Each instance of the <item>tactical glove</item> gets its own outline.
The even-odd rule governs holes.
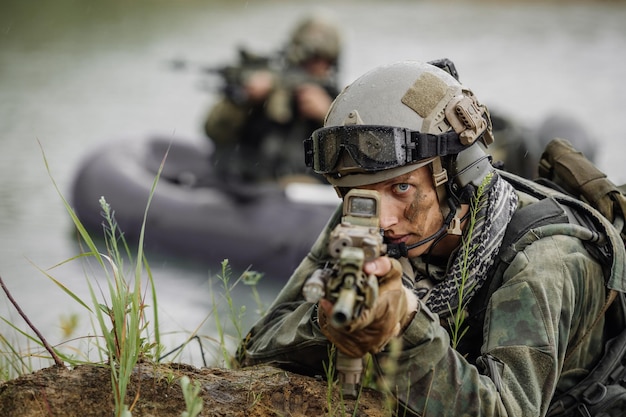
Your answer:
[[[359,318],[343,328],[337,328],[331,325],[328,317],[333,305],[327,300],[321,299],[318,310],[318,320],[322,333],[342,352],[350,357],[359,358],[369,352],[374,354],[381,351],[391,338],[398,336],[407,326],[414,315],[418,305],[416,297],[413,292],[402,285],[402,267],[398,260],[390,258],[391,268],[389,272],[379,279],[379,294],[377,300],[371,308],[364,310]]]

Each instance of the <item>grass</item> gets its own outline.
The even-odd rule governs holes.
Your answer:
[[[127,278],[124,263],[124,254],[132,261],[132,254],[115,221],[113,210],[103,197],[100,199],[105,225],[106,254],[101,254],[97,246],[63,195],[51,174],[45,154],[42,150],[45,166],[51,180],[87,250],[81,255],[95,258],[105,275],[109,298],[100,293],[104,301],[98,299],[98,293],[91,280],[87,280],[93,310],[75,295],[67,290],[65,286],[60,286],[73,298],[95,315],[104,344],[110,367],[112,388],[114,396],[116,417],[129,417],[137,398],[129,405],[125,396],[133,370],[138,361],[146,357],[158,358],[163,348],[160,341],[157,301],[152,274],[143,252],[146,217],[167,156],[163,158],[153,183],[145,210],[137,247],[136,261],[132,269],[132,280]],[[148,325],[149,321],[145,314],[146,306],[142,283],[144,267],[152,293],[153,313],[151,331]],[[150,338],[154,342],[147,343]],[[53,280],[59,285],[59,280]]]
[[[180,383],[184,398],[186,407],[186,409],[181,415],[181,417],[195,417],[199,415],[203,408],[203,400],[199,396],[201,388],[200,383],[196,381],[197,382],[192,383],[190,379],[186,376],[184,376],[180,379]]]
[[[96,336],[75,338],[95,346],[100,362],[110,368],[112,389],[115,405],[114,417],[130,417],[139,395],[139,389],[135,398],[127,399],[127,391],[133,370],[139,361],[159,362],[170,353],[179,352],[193,340],[199,341],[203,359],[205,361],[201,338],[197,334],[200,326],[187,337],[184,343],[166,355],[161,340],[157,293],[154,279],[143,250],[146,218],[165,161],[164,157],[152,187],[145,211],[136,253],[132,252],[116,222],[114,212],[103,197],[100,201],[104,223],[105,250],[101,250],[84,227],[55,182],[42,148],[43,159],[50,178],[67,211],[80,238],[81,253],[48,269],[36,268],[62,291],[84,309],[90,317]],[[49,345],[12,298],[0,276],[0,282],[7,295],[36,336],[21,329],[9,319],[0,316],[1,321],[15,334],[11,338],[7,332],[0,333],[0,381],[6,381],[34,371],[37,367],[33,362],[33,358],[38,358],[49,364],[52,360],[58,367],[73,366],[94,362],[82,359],[85,353],[71,347],[72,355],[65,354],[60,346],[67,347],[66,342],[54,347]],[[214,300],[213,307],[203,322],[214,314],[219,333],[217,340],[208,338],[218,344],[227,367],[232,365],[227,344],[228,337],[217,313],[220,302],[225,301],[229,318],[235,332],[232,339],[241,340],[243,318],[246,312],[245,306],[237,309],[233,301],[231,291],[234,285],[241,282],[250,287],[260,315],[263,308],[256,286],[263,275],[253,271],[246,271],[239,279],[231,283],[231,273],[228,261],[224,260],[221,273],[217,277],[223,288],[223,300]],[[104,275],[104,283],[86,273],[89,300],[83,299],[51,274],[50,270],[66,263],[94,259]],[[198,396],[200,391],[198,385],[186,380],[180,380],[186,404],[185,417],[196,417],[202,409],[202,400]],[[65,336],[71,335],[76,329],[78,322],[77,314],[61,317],[61,327]],[[26,352],[19,346],[24,346],[24,339],[30,347]]]
[[[7,339],[4,335],[0,334],[0,381],[10,379],[16,375],[20,375],[26,372],[29,372],[32,366],[21,354],[20,350],[16,348],[16,343]],[[9,322],[5,318],[1,319],[11,327],[14,326]]]
[[[242,318],[245,313],[245,306],[242,306],[238,312],[232,301],[231,292],[232,288],[230,284],[231,272],[228,260],[224,260],[221,265],[221,273],[217,275],[217,279],[220,281],[225,292],[224,297],[227,303],[229,314],[231,321],[234,326],[236,340],[242,340],[243,333],[241,326]],[[222,354],[222,358],[226,367],[230,368],[234,365],[233,358],[226,343],[226,334],[222,325],[217,307],[219,303],[215,299],[215,292],[212,291],[212,309],[218,333],[219,343]]]
[[[114,398],[114,417],[131,417],[140,394],[140,388],[134,398],[126,398],[133,371],[139,361],[150,361],[157,363],[173,352],[178,352],[194,340],[199,340],[202,352],[202,342],[197,333],[200,326],[190,334],[182,345],[165,355],[159,329],[158,302],[155,282],[143,250],[145,221],[164,161],[154,182],[146,209],[136,253],[132,253],[116,223],[114,211],[103,197],[100,201],[104,222],[105,248],[102,252],[80,221],[54,181],[44,154],[46,169],[79,235],[82,248],[81,253],[48,269],[36,268],[87,312],[96,335],[75,338],[95,348],[100,362],[86,359],[84,351],[70,347],[71,355],[64,352],[70,341],[51,347],[33,324],[28,323],[37,336],[32,335],[4,317],[0,318],[15,334],[14,339],[0,333],[0,381],[6,381],[35,370],[33,357],[48,362],[52,361],[60,367],[88,364],[100,364],[109,367],[111,374],[111,388]],[[239,342],[243,338],[242,321],[248,312],[244,306],[237,308],[233,302],[232,288],[241,282],[250,288],[256,304],[255,316],[260,317],[265,311],[256,287],[263,274],[253,271],[246,271],[237,280],[232,281],[228,259],[221,263],[221,273],[215,276],[221,285],[221,300],[212,292],[213,307],[203,322],[213,314],[218,334],[216,339],[208,339],[219,345],[224,366],[231,368],[234,364],[229,348],[229,337],[216,306],[225,301],[227,314],[234,333],[231,338]],[[86,274],[90,300],[84,300],[52,275],[50,270],[66,263],[94,259],[104,275],[104,282]],[[179,381],[184,396],[186,409],[180,415],[184,417],[196,417],[202,410],[202,400],[199,396],[200,385],[182,377]],[[329,376],[328,395],[328,409],[331,415],[346,415],[345,403],[333,404],[333,378]],[[69,337],[78,327],[78,314],[61,317],[61,327],[65,336]],[[30,347],[25,354],[19,347],[24,345],[24,339]],[[330,374],[334,373],[331,360],[328,370]],[[260,396],[254,395],[254,403],[260,401]],[[10,292],[5,288],[6,295],[10,298]]]
[[[123,260],[118,245],[118,234],[112,211],[103,197],[100,201],[107,226],[107,251],[110,255],[100,255],[100,259],[108,261],[110,272],[103,263],[103,268],[107,273],[107,283],[109,294],[109,302],[100,303],[95,289],[90,281],[88,281],[90,295],[101,333],[104,339],[111,372],[111,380],[115,403],[115,416],[129,416],[137,397],[130,406],[126,402],[126,393],[133,370],[138,361],[147,356],[153,347],[155,351],[153,357],[158,357],[160,351],[158,326],[154,327],[155,342],[147,345],[141,335],[147,330],[147,320],[144,314],[145,305],[143,297],[143,289],[141,285],[142,272],[140,268],[136,268],[133,282],[126,278],[123,269]],[[156,322],[158,322],[157,310],[154,309]],[[153,282],[152,275],[148,274],[150,281]],[[96,253],[96,249],[91,252]]]
[[[87,280],[91,302],[91,307],[47,271],[39,269],[64,292],[86,309],[89,313],[94,315],[99,328],[100,337],[96,339],[96,347],[107,358],[111,373],[112,388],[115,402],[115,417],[129,417],[136,398],[128,405],[126,394],[132,372],[137,362],[145,358],[158,358],[163,347],[160,342],[159,325],[156,294],[151,272],[143,252],[143,239],[145,227],[145,220],[151,201],[147,203],[136,256],[137,260],[131,270],[132,279],[128,279],[124,261],[127,257],[132,261],[131,252],[116,224],[113,211],[103,198],[100,201],[105,222],[105,231],[106,253],[102,254],[60,191],[50,172],[49,166],[44,154],[46,168],[55,188],[71,218],[85,248],[82,254],[63,263],[86,257],[94,258],[100,266],[106,278],[108,298],[100,287],[94,287],[95,280]],[[2,377],[7,379],[33,369],[22,358],[20,350],[3,336],[0,340],[4,355],[0,355],[4,371]],[[58,366],[75,365],[79,363],[75,358],[61,354],[57,349],[51,347],[34,326],[28,323],[37,336],[34,337],[19,329],[10,321],[2,319],[15,331],[40,347],[45,348]],[[148,276],[148,284],[152,291],[153,314],[150,319],[146,316],[147,306],[142,280],[145,272]],[[162,163],[158,174],[154,181],[150,195],[151,199],[157,184],[160,173],[163,167]],[[28,321],[27,317],[20,311],[18,303],[12,302],[24,319]],[[3,284],[6,295],[12,301],[10,294]]]
[[[492,178],[493,174],[489,174],[483,180],[481,184],[477,189],[474,197],[470,202],[470,209],[468,223],[462,243],[464,255],[462,260],[461,275],[458,285],[458,302],[456,308],[450,308],[451,317],[448,319],[450,327],[451,343],[452,348],[456,349],[462,337],[464,336],[468,329],[464,324],[466,314],[465,314],[468,301],[466,295],[471,289],[467,287],[467,281],[469,278],[469,266],[475,254],[477,247],[471,245],[472,239],[476,224],[479,220],[478,216],[481,210],[485,206],[487,199],[486,188]]]

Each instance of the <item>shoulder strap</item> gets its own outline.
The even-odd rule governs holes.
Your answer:
[[[522,237],[532,230],[540,227],[552,224],[569,223],[569,218],[563,207],[553,198],[549,197],[521,208],[515,212],[507,228],[498,256],[500,262],[510,263],[515,255],[519,250],[515,243],[520,241]]]
[[[538,201],[518,209],[514,214],[508,226],[498,254],[493,266],[489,270],[487,279],[483,286],[474,297],[469,307],[469,319],[473,325],[482,325],[487,304],[493,293],[501,286],[503,273],[517,254],[527,246],[540,238],[558,234],[576,236],[586,243],[591,253],[607,266],[605,280],[609,288],[623,293],[624,281],[623,274],[625,263],[623,244],[618,234],[609,222],[599,214],[581,202],[558,191],[500,170],[500,175],[517,189],[538,199]],[[624,320],[626,323],[626,311],[623,311]]]
[[[499,171],[500,175],[516,189],[532,196],[540,200],[551,197],[570,214],[570,226],[561,230],[553,230],[549,232],[579,235],[582,240],[591,243],[588,247],[594,255],[598,257],[606,267],[606,286],[621,292],[626,292],[626,252],[620,232],[606,217],[597,210],[575,197],[565,194],[561,191],[514,175],[503,171]],[[585,235],[584,229],[596,235]]]
[[[517,243],[528,233],[534,229],[551,224],[568,223],[568,217],[562,206],[552,198],[547,198],[519,209],[515,212],[507,227],[499,252],[493,265],[490,269],[487,279],[480,291],[474,296],[470,308],[470,316],[482,321],[488,300],[493,292],[501,285],[502,273],[509,265],[520,249]],[[482,317],[475,317],[477,315]]]

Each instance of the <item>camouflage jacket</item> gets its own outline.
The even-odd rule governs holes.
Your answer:
[[[227,178],[256,182],[274,181],[281,177],[301,174],[312,175],[312,171],[303,164],[302,143],[314,130],[322,126],[321,122],[294,117],[285,123],[279,123],[268,117],[264,107],[235,104],[228,98],[223,98],[214,105],[205,122],[205,132],[215,146],[212,161],[217,173]]]
[[[302,143],[313,131],[323,126],[322,121],[309,119],[302,116],[298,108],[293,92],[284,88],[275,88],[264,103],[254,105],[248,102],[238,103],[226,96],[217,101],[208,114],[204,123],[204,130],[215,146],[213,161],[216,171],[224,177],[256,182],[273,181],[287,176],[306,175],[321,179],[303,164]],[[338,93],[338,89],[329,86],[321,85],[333,99]]]
[[[402,350],[398,353],[387,349],[374,356],[375,368],[393,382],[388,386],[397,387],[395,394],[400,404],[408,409],[409,415],[450,416],[544,416],[553,396],[568,389],[583,378],[600,357],[606,337],[602,310],[605,304],[605,278],[602,265],[588,252],[581,240],[566,234],[557,233],[539,238],[518,252],[499,278],[501,283],[487,301],[483,325],[475,324],[455,350],[451,346],[449,333],[440,317],[430,311],[423,304],[402,337]],[[270,363],[292,371],[314,375],[324,375],[322,362],[328,362],[328,342],[316,323],[316,306],[302,299],[301,289],[306,278],[327,259],[326,251],[328,235],[341,216],[340,210],[331,219],[306,258],[302,261],[265,316],[251,330],[240,349],[243,364]],[[626,278],[623,268],[612,268],[612,280],[623,292]],[[533,197],[518,191],[520,200],[518,209],[535,201]],[[394,375],[389,375],[382,364],[389,358],[396,362]],[[622,244],[617,262],[624,266],[625,256]],[[558,225],[565,231],[570,225]]]

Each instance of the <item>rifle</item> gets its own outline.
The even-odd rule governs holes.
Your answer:
[[[331,325],[341,329],[347,327],[359,318],[364,309],[372,308],[378,296],[378,281],[376,276],[363,272],[363,264],[385,254],[387,248],[380,230],[380,196],[376,191],[353,189],[345,196],[341,221],[331,233],[328,246],[329,253],[335,260],[331,266],[316,270],[305,283],[302,292],[308,302],[317,302],[323,297],[333,303],[330,321]],[[336,367],[344,396],[355,398],[362,371],[362,358],[351,358],[338,351]]]
[[[238,50],[238,62],[233,65],[205,68],[206,72],[219,75],[222,81],[219,91],[237,104],[242,104],[248,99],[245,90],[245,82],[251,74],[258,71],[266,71],[272,74],[277,83],[276,88],[286,90],[291,96],[295,88],[302,84],[309,83],[320,85],[324,88],[334,97],[337,93],[337,80],[334,72],[328,77],[315,77],[303,69],[289,64],[282,53],[267,56],[254,54],[241,46]]]

